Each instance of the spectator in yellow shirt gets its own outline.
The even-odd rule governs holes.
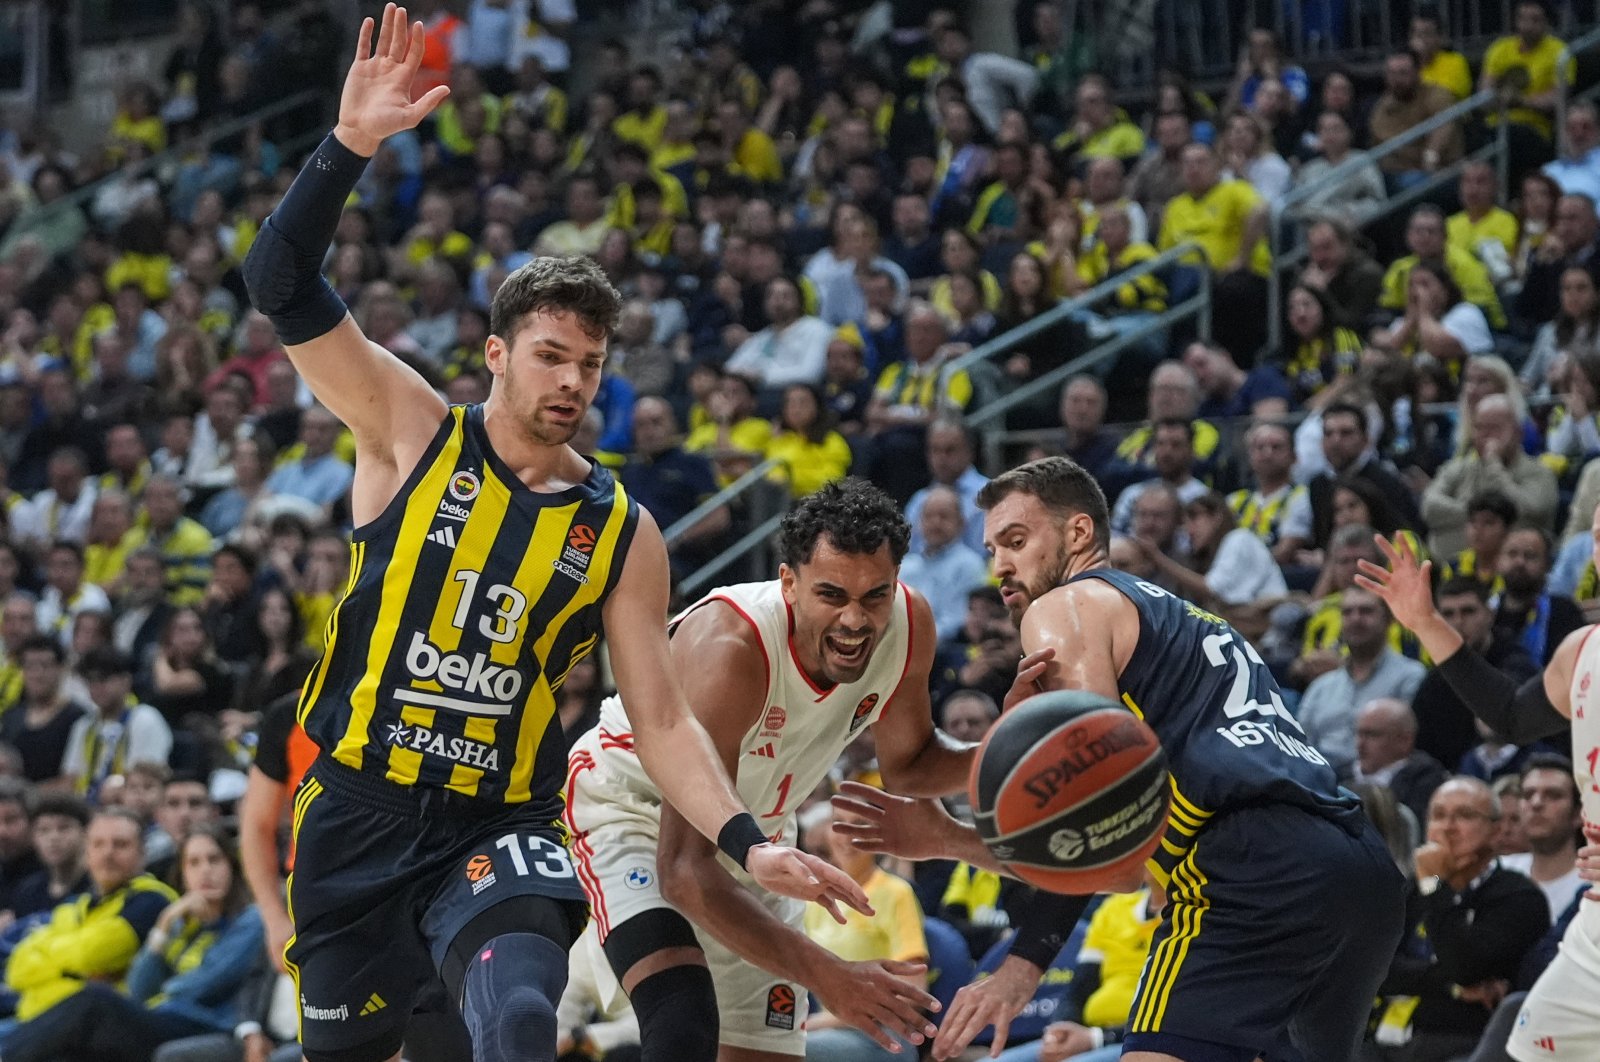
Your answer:
[[[658,102],[662,94],[661,76],[652,66],[641,66],[630,75],[627,89],[628,109],[612,121],[611,130],[621,140],[637,144],[648,153],[654,151],[661,143],[667,120],[667,109]]]
[[[717,113],[722,142],[739,172],[749,180],[759,184],[775,184],[782,181],[784,175],[780,158],[773,140],[753,125],[747,111],[738,103],[732,100],[725,100],[719,105]]]
[[[165,474],[152,477],[145,490],[143,512],[138,525],[123,539],[129,551],[149,544],[160,551],[165,570],[168,602],[175,606],[199,604],[210,581],[212,538],[202,525],[182,514],[183,506],[182,485],[174,478]]]
[[[1221,179],[1220,161],[1211,147],[1193,143],[1184,149],[1182,157],[1184,192],[1168,203],[1157,245],[1163,252],[1189,240],[1200,244],[1204,263],[1217,272],[1250,271],[1265,276],[1270,258],[1264,239],[1268,218],[1268,207],[1247,181]]]
[[[1146,144],[1145,135],[1113,101],[1109,81],[1097,74],[1089,74],[1080,81],[1076,91],[1074,123],[1070,129],[1056,138],[1052,145],[1057,151],[1087,159],[1116,158],[1128,167],[1143,154]]]
[[[12,953],[5,969],[6,986],[18,994],[16,1017],[25,1023],[81,990],[90,981],[120,982],[165,907],[178,897],[170,888],[144,872],[143,825],[134,813],[119,808],[101,811],[92,818],[86,832],[85,865],[92,884],[91,891],[55,907],[48,923],[25,936]]]
[[[1463,209],[1449,218],[1446,225],[1448,247],[1472,254],[1483,263],[1492,280],[1502,281],[1510,278],[1519,232],[1517,217],[1497,204],[1497,176],[1494,168],[1487,160],[1466,163],[1459,180],[1459,196]]]
[[[1459,101],[1472,94],[1472,77],[1467,60],[1461,53],[1447,49],[1437,13],[1429,11],[1415,15],[1412,19],[1409,42],[1421,65],[1421,81],[1448,90]]]
[[[1215,340],[1242,364],[1250,364],[1267,340],[1267,287],[1265,279],[1271,259],[1265,238],[1270,216],[1268,205],[1247,181],[1221,179],[1221,163],[1215,151],[1208,145],[1192,144],[1182,150],[1183,192],[1169,203],[1163,217],[1157,249],[1165,251],[1191,240],[1200,246],[1202,263],[1218,274],[1213,290]]]
[[[1411,254],[1394,262],[1385,274],[1379,305],[1385,309],[1402,313],[1406,308],[1408,284],[1411,272],[1420,260],[1440,261],[1459,289],[1463,298],[1479,307],[1492,328],[1505,328],[1507,319],[1486,269],[1476,256],[1447,242],[1445,217],[1437,206],[1425,203],[1414,209],[1407,223],[1406,242]]]
[[[99,586],[109,593],[115,593],[124,571],[133,536],[134,513],[131,498],[119,489],[106,489],[98,492],[93,505],[85,545],[85,581]]]
[[[790,492],[797,498],[810,494],[827,483],[848,474],[852,458],[848,442],[833,428],[831,412],[823,406],[818,388],[807,384],[792,384],[784,390],[778,430],[769,443],[765,456],[785,461]]]
[[[751,378],[730,372],[724,374],[706,402],[709,420],[692,429],[683,444],[683,450],[692,453],[704,453],[713,461],[721,485],[725,485],[750,468],[766,453],[771,443],[773,431],[771,421],[756,415],[757,401],[755,383]]]
[[[1543,143],[1542,147],[1532,149],[1547,155],[1558,88],[1557,68],[1566,45],[1549,32],[1549,14],[1540,0],[1520,0],[1515,9],[1515,35],[1497,39],[1484,54],[1480,86],[1484,89],[1510,88],[1512,105],[1508,113],[1513,129],[1520,127],[1535,133]],[[1575,74],[1575,61],[1569,58],[1566,76],[1569,83]],[[1498,115],[1490,114],[1491,125],[1498,121]],[[1523,169],[1513,165],[1514,177]],[[1519,145],[1513,144],[1514,156]]]
[[[124,89],[118,110],[115,115],[109,134],[106,154],[109,161],[115,164],[122,162],[127,153],[127,145],[132,142],[140,143],[152,154],[160,154],[167,146],[165,126],[156,111],[158,102],[154,89],[145,82],[135,82]]]
[[[822,908],[808,904],[804,925],[806,935],[814,942],[847,962],[877,961],[917,989],[925,989],[928,952],[920,905],[910,883],[879,868],[874,855],[857,850],[846,840],[831,833],[831,820],[836,816],[825,811],[806,828],[805,845],[845,871],[862,887],[875,914],[869,917],[851,909],[843,925],[836,922]],[[812,1012],[806,1020],[806,1059],[826,1062],[897,1057],[874,1045],[865,1034],[821,1009]],[[906,1040],[898,1044],[904,1058],[914,1057],[917,1049]]]

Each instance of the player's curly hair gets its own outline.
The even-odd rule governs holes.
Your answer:
[[[898,565],[908,550],[911,529],[900,509],[888,495],[864,479],[851,477],[830,482],[798,502],[783,519],[778,535],[781,561],[793,568],[811,561],[819,538],[825,535],[836,550],[851,554],[871,554],[887,543],[894,563]]]
[[[527,314],[543,311],[572,313],[588,336],[597,340],[609,338],[617,326],[621,305],[620,295],[594,260],[583,256],[544,256],[536,258],[512,272],[497,290],[490,308],[490,332],[510,343]]]

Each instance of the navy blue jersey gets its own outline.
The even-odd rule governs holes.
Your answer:
[[[1303,730],[1284,705],[1277,684],[1253,647],[1223,619],[1161,588],[1120,571],[1100,568],[1069,580],[1100,579],[1112,585],[1132,601],[1140,614],[1138,645],[1118,680],[1122,701],[1156,731],[1166,752],[1172,777],[1173,801],[1167,834],[1151,867],[1164,882],[1185,854],[1197,832],[1217,812],[1247,805],[1282,802],[1342,821],[1360,806],[1354,795],[1342,790],[1328,761],[1305,740]]]

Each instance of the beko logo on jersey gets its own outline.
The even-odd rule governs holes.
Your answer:
[[[455,504],[447,500],[441,500],[438,510],[438,514],[447,518],[463,522],[467,520],[470,514],[470,510],[463,506]]]
[[[406,668],[415,679],[436,681],[448,691],[455,691],[484,699],[487,703],[412,689],[397,689],[394,694],[396,700],[430,707],[443,708],[471,714],[499,716],[509,715],[523,685],[523,676],[513,668],[491,663],[488,654],[481,652],[470,654],[445,652],[428,642],[421,631],[414,633],[405,657]]]
[[[388,736],[389,744],[402,748],[439,757],[489,772],[499,771],[498,749],[463,737],[451,737],[418,725],[390,724]]]

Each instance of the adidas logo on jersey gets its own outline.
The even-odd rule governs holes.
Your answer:
[[[763,745],[751,750],[749,754],[753,756],[764,758],[775,758],[775,752],[774,743],[768,742]]]
[[[359,1012],[360,1016],[368,1016],[378,1012],[386,1008],[387,1004],[377,993],[373,993],[367,1002]]]
[[[437,529],[426,536],[428,541],[454,549],[457,545],[457,540],[453,528],[449,526],[444,526]]]

